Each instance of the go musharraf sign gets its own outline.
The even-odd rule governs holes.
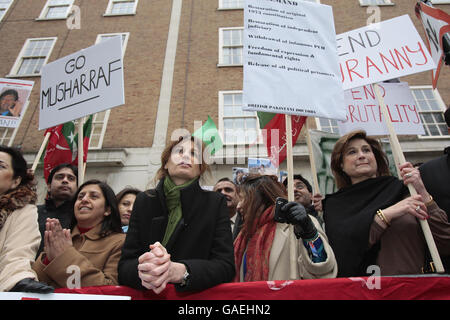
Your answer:
[[[123,75],[122,44],[121,37],[118,36],[65,57],[46,65],[42,70],[40,102],[39,130],[51,127],[124,104],[124,84]]]

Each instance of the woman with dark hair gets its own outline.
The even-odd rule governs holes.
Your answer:
[[[279,280],[325,278],[335,277],[337,273],[336,262],[333,251],[328,244],[328,240],[319,223],[314,217],[307,214],[305,209],[301,204],[294,202],[289,202],[280,207],[282,214],[282,219],[275,220],[276,201],[278,197],[286,198],[286,188],[278,182],[276,176],[258,175],[249,175],[240,186],[240,205],[244,219],[244,223],[240,233],[234,242],[236,271],[235,281],[256,281]]]
[[[365,131],[352,131],[338,140],[331,155],[331,168],[339,189],[336,193],[326,196],[323,203],[325,227],[338,263],[339,276],[345,277],[366,275],[367,266],[378,265],[382,275],[418,274],[426,264],[427,249],[421,228],[417,219],[427,219],[435,241],[441,254],[448,253],[450,249],[450,226],[445,213],[436,204],[425,188],[418,169],[407,162],[399,167],[403,181],[390,175],[387,158],[377,140],[366,136]],[[416,196],[410,196],[406,184],[412,184],[417,192]]]
[[[37,209],[35,205],[36,197],[34,178],[33,174],[27,170],[27,164],[21,153],[17,149],[0,146],[0,291],[15,291],[45,293],[52,292],[53,288],[39,282],[36,273],[31,269],[31,265],[36,255],[40,242],[40,235],[37,220]]]
[[[68,229],[63,229],[57,219],[47,219],[44,239],[45,243],[44,250],[34,264],[33,268],[41,280],[56,287],[77,287],[111,285],[117,285],[117,266],[125,237],[121,228],[120,217],[114,192],[107,184],[98,180],[89,180],[82,184],[75,195],[74,214],[77,223],[72,232]]]
[[[119,266],[119,283],[138,289],[149,289],[158,294],[166,287],[167,283],[174,283],[177,291],[202,290],[226,282],[230,282],[234,275],[234,265],[232,236],[225,196],[218,193],[204,190],[199,186],[199,180],[208,169],[208,165],[204,159],[204,145],[194,137],[186,136],[172,142],[164,150],[161,157],[161,165],[156,177],[159,181],[156,188],[140,193],[136,198]]]
[[[141,191],[138,189],[131,187],[126,187],[117,194],[116,197],[118,204],[118,208],[119,210],[122,227],[123,232],[127,232],[132,211],[133,207],[136,197]]]

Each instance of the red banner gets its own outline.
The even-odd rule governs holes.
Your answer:
[[[176,291],[171,283],[161,294],[157,295],[148,290],[142,291],[122,286],[111,286],[89,287],[78,289],[56,289],[55,293],[69,293],[110,295],[131,296],[133,300],[450,300],[450,277],[428,276],[413,276],[409,277],[380,277],[374,281],[374,277],[302,280],[288,281],[265,281],[238,283],[230,283],[222,284],[200,292],[191,292],[181,293]]]

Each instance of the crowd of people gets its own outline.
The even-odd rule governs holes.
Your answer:
[[[203,156],[204,144],[196,138],[187,136],[168,144],[161,156],[161,166],[156,175],[156,188],[143,191],[129,186],[116,194],[107,183],[93,179],[79,185],[77,168],[67,163],[54,167],[47,180],[48,193],[44,204],[36,206],[36,188],[34,176],[20,152],[11,147],[0,147],[0,291],[52,292],[54,288],[117,285],[161,293],[170,282],[179,291],[199,291],[222,283],[236,282],[366,276],[368,266],[378,265],[382,276],[420,274],[434,271],[419,220],[427,220],[447,273],[450,269],[449,179],[450,175],[449,147],[442,158],[425,163],[418,168],[409,163],[400,164],[400,178],[390,175],[387,158],[377,140],[367,136],[364,131],[355,131],[340,137],[331,154],[331,168],[339,191],[324,196],[314,193],[309,181],[299,174],[293,176],[294,201],[287,201],[287,178],[282,184],[274,175],[246,174],[238,183],[228,178],[219,179],[210,192],[200,186],[200,180],[209,168]],[[412,185],[418,194],[411,196],[406,185]],[[449,112],[445,114],[450,127]],[[433,177],[444,179],[436,183]]]

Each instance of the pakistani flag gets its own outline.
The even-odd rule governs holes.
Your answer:
[[[286,122],[284,114],[280,114],[261,112],[257,112],[260,127],[263,131],[264,140],[266,144],[267,152],[269,158],[274,166],[277,167],[287,158],[286,135]],[[307,118],[304,116],[291,116],[292,134],[292,144],[295,145],[301,130]]]
[[[209,115],[208,118],[201,128],[200,128],[193,133],[193,136],[198,138],[202,140],[205,144],[207,149],[209,150],[211,155],[213,155],[222,148],[223,144],[216,126],[216,125]]]
[[[72,121],[47,129],[45,133],[50,132],[50,136],[44,156],[44,176],[46,181],[52,169],[58,165],[64,163],[70,163],[78,167],[78,134],[75,134],[75,123]],[[92,129],[92,114],[83,125],[83,161],[86,163],[90,136]]]

